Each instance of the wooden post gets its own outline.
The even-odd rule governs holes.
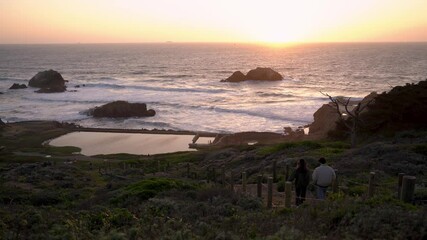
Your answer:
[[[291,206],[292,186],[292,182],[288,181],[286,181],[285,184],[285,206],[286,208],[290,208]]]
[[[404,176],[402,181],[401,200],[408,203],[411,203],[413,200],[414,193],[415,189],[416,177],[414,176]]]
[[[405,174],[406,173],[399,173],[398,176],[398,185],[397,194],[397,198],[400,199],[401,197],[402,184],[403,178]]]
[[[277,162],[275,159],[273,162],[273,170],[272,168],[273,174],[273,182],[277,182]]]
[[[368,194],[368,198],[369,198],[373,197],[375,188],[374,184],[375,180],[375,172],[370,172],[369,183]]]
[[[272,200],[273,184],[273,177],[268,177],[268,189],[267,206],[268,208],[272,208]]]
[[[230,174],[230,179],[231,191],[234,191],[234,182],[233,175],[233,171],[231,171]]]
[[[224,187],[226,183],[225,182],[225,168],[226,167],[222,166],[221,173],[221,182],[223,186]]]
[[[334,169],[336,176],[335,181],[334,179],[332,187],[333,193],[338,193],[339,186],[338,179],[338,170],[336,169]]]
[[[243,172],[242,175],[242,187],[243,193],[246,193],[246,189],[247,179],[246,172]]]
[[[190,178],[190,165],[188,162],[186,166],[187,170],[187,178]]]
[[[209,175],[211,175],[210,171],[210,167],[208,166],[206,169],[206,179],[208,184],[210,181],[211,176]]]
[[[212,169],[212,180],[215,184],[216,180],[216,171],[214,166]]]
[[[290,167],[288,163],[286,165],[285,180],[286,182],[288,180],[289,176]]]
[[[257,178],[257,197],[262,198],[262,175],[258,175]]]

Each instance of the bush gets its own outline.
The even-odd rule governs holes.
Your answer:
[[[300,148],[305,151],[310,150],[322,148],[322,145],[319,143],[311,141],[302,141],[300,142],[290,142],[282,143],[270,146],[268,146],[261,148],[258,152],[258,154],[262,154],[265,155],[289,149],[298,148]]]
[[[420,154],[426,156],[427,156],[427,144],[422,144],[415,146],[413,150],[415,153]]]
[[[113,203],[117,203],[121,201],[124,201],[130,198],[136,198],[139,200],[147,200],[157,195],[158,193],[173,189],[180,190],[185,190],[194,189],[195,186],[184,182],[180,180],[173,179],[155,178],[150,179],[146,179],[130,185],[121,190],[119,196],[113,199]]]

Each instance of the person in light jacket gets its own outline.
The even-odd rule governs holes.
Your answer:
[[[326,162],[325,158],[320,158],[319,160],[320,166],[314,169],[312,176],[313,182],[313,183],[316,187],[316,198],[319,199],[325,199],[326,195],[327,188],[332,184],[336,177],[335,171],[329,166],[326,163]]]
[[[310,173],[307,167],[306,163],[304,159],[300,159],[298,162],[297,167],[293,172],[287,181],[291,181],[295,180],[296,203],[297,207],[298,206],[304,202],[306,195],[306,193],[307,187],[310,181]]]

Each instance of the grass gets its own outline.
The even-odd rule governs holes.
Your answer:
[[[335,142],[327,142],[305,141],[300,142],[296,142],[282,143],[274,145],[269,146],[265,146],[258,149],[257,154],[261,156],[264,156],[284,151],[291,156],[297,156],[302,153],[309,154],[315,157],[323,157],[328,158],[337,156],[341,154],[351,147],[346,143],[337,141]]]
[[[159,178],[153,178],[149,179],[145,179],[127,186],[123,189],[119,190],[118,196],[113,199],[112,202],[115,203],[123,202],[130,198],[136,198],[140,200],[147,200],[154,197],[161,192],[174,189],[177,190],[185,190],[196,189],[195,185],[184,181],[175,179]]]
[[[293,149],[300,149],[304,151],[305,150],[311,150],[321,148],[322,146],[321,144],[316,142],[310,141],[303,141],[299,142],[292,142],[282,143],[274,145],[261,147],[262,148],[258,149],[258,154],[261,155],[266,155],[275,153],[281,151]]]
[[[424,207],[403,203],[395,198],[397,176],[368,167],[349,173],[352,169],[340,169],[339,176],[341,192],[330,195],[327,202],[307,202],[299,207],[271,209],[265,208],[265,202],[253,196],[240,194],[206,181],[205,174],[208,166],[219,165],[233,166],[235,170],[244,167],[251,168],[252,178],[261,172],[263,167],[269,167],[274,160],[281,161],[283,156],[292,160],[298,156],[307,156],[308,160],[320,157],[333,157],[336,163],[344,159],[340,156],[350,148],[345,142],[311,141],[278,144],[269,146],[254,146],[238,148],[231,155],[221,158],[205,161],[208,152],[191,152],[143,156],[127,154],[104,155],[99,157],[109,160],[95,159],[90,161],[82,160],[71,164],[59,163],[45,166],[40,162],[53,161],[64,162],[58,157],[71,154],[78,149],[67,147],[58,148],[38,145],[43,140],[37,136],[26,140],[32,144],[18,146],[11,151],[9,147],[0,154],[0,239],[11,239],[209,239],[317,239],[321,238],[336,239],[391,239],[395,238],[422,239],[427,235]],[[377,171],[376,179],[377,187],[373,198],[366,198],[369,171]],[[416,199],[425,199],[426,194],[423,176],[417,175]],[[402,151],[412,151],[422,155],[425,150],[425,144],[420,142],[402,147]],[[17,156],[12,153],[19,148],[23,151],[52,155],[52,158]],[[182,173],[186,171],[186,163],[191,163],[191,172],[202,176],[199,180],[182,178]],[[111,165],[111,175],[99,174],[97,168]],[[132,163],[134,168],[122,169],[122,162]],[[19,139],[4,139],[0,140],[20,144]],[[157,169],[159,163],[161,172],[150,178]],[[170,166],[169,170],[162,172],[163,166]],[[21,163],[41,163],[32,169],[34,165]],[[126,177],[119,179],[113,175]],[[220,168],[215,172],[220,175]],[[26,134],[19,137],[27,138]]]

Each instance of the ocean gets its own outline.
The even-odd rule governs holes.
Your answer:
[[[346,96],[359,99],[374,91],[381,92],[390,90],[394,86],[417,82],[427,78],[427,43],[352,43],[330,44],[305,44],[279,48],[249,44],[220,44],[149,43],[143,44],[75,44],[53,45],[0,45],[0,93],[0,119],[10,122],[32,120],[53,120],[71,122],[87,127],[164,129],[221,132],[260,131],[281,132],[285,126],[296,127],[305,125],[313,121],[313,113],[329,100],[319,92],[337,96]],[[95,119],[86,115],[85,110],[116,100],[145,103],[157,112],[156,117],[120,119]],[[68,91],[63,93],[43,94],[35,93],[33,88],[18,90],[7,90],[14,83],[28,84],[28,80],[38,72],[49,69],[59,71],[68,82]],[[249,81],[237,83],[225,83],[219,81],[228,77],[235,71],[239,70],[245,73],[257,67],[270,67],[284,75],[284,81],[266,82]],[[74,88],[84,83],[86,87]]]

